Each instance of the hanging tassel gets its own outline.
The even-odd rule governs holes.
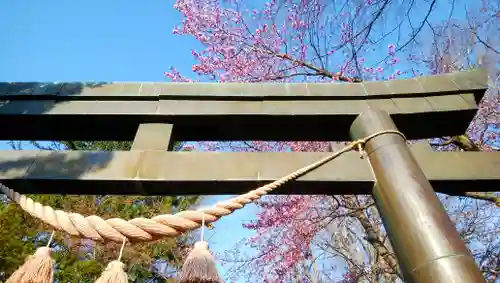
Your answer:
[[[54,235],[54,231],[53,231],[46,247],[42,247],[38,248],[34,254],[29,256],[28,257],[23,265],[17,270],[7,279],[6,283],[53,283],[53,268],[55,261],[51,257],[51,252],[50,245]]]
[[[124,247],[127,239],[124,238],[118,259],[114,261],[110,262],[99,278],[94,283],[128,283],[128,278],[127,274],[124,270],[125,265],[120,261],[122,256]]]
[[[216,267],[215,259],[209,250],[208,243],[203,240],[204,228],[205,225],[204,216],[202,217],[201,236],[201,240],[195,243],[193,250],[189,254],[186,259],[182,268],[180,279],[179,283],[221,283],[223,282],[218,273]]]

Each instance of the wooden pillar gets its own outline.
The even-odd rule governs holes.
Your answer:
[[[172,136],[173,126],[172,124],[152,123],[147,124],[140,124],[133,142],[131,150],[161,150],[165,151],[170,150],[173,145]]]
[[[373,191],[373,196],[394,250],[398,259],[405,281],[418,283],[441,282],[468,283],[485,282],[468,249],[443,208],[432,187],[417,163],[403,138],[396,134],[383,134],[368,141],[365,147],[376,181]],[[369,109],[357,117],[351,126],[350,135],[353,140],[361,139],[374,133],[385,130],[398,130],[387,112],[374,109]]]

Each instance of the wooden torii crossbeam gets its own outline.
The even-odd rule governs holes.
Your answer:
[[[463,134],[477,111],[477,104],[487,88],[486,75],[482,70],[401,80],[350,84],[314,83],[265,84],[215,83],[0,83],[0,117],[16,127],[3,127],[0,133],[0,140],[134,140],[139,124],[152,123],[169,123],[174,125],[172,140],[206,141],[211,140],[224,141],[253,140],[276,141],[284,140],[337,141],[350,141],[349,130],[354,119],[369,106],[388,111],[398,128],[409,139],[414,139]]]
[[[0,83],[0,121],[4,126],[0,132],[0,140],[134,140],[131,151],[94,152],[76,151],[2,151],[0,158],[0,181],[21,193],[88,194],[130,194],[153,195],[184,194],[238,194],[273,180],[324,157],[326,153],[245,153],[169,152],[174,141],[226,141],[249,140],[280,141],[337,141],[356,140],[378,132],[400,130],[409,140],[463,134],[478,109],[478,104],[487,88],[486,74],[482,69],[403,80],[349,84],[307,83],[273,84],[151,83]],[[433,152],[428,145],[418,144],[410,148],[400,135],[386,133],[369,140],[364,146],[368,158],[361,159],[358,153],[348,153],[275,191],[284,194],[373,194],[407,282],[484,282],[468,251],[436,197],[434,190],[456,195],[469,191],[496,191],[500,185],[500,153],[470,152]]]
[[[0,153],[0,181],[14,188],[20,193],[41,194],[77,194],[81,195],[98,194],[121,195],[174,195],[197,194],[206,195],[229,194],[240,194],[283,176],[328,155],[328,153],[290,152],[173,152],[154,150],[143,150],[100,152],[79,151],[5,150]],[[433,152],[429,145],[418,144],[411,147],[413,155],[436,191],[454,195],[462,195],[466,192],[491,192],[498,191],[500,187],[500,152]],[[271,194],[371,194],[374,178],[368,163],[355,152],[350,152],[288,184],[277,189]]]

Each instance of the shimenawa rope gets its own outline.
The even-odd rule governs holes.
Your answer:
[[[322,159],[268,184],[231,199],[218,203],[213,207],[182,211],[173,215],[169,214],[158,215],[150,219],[146,218],[135,218],[127,221],[119,218],[113,218],[105,220],[95,215],[85,217],[80,214],[56,210],[49,206],[45,206],[0,184],[0,190],[32,216],[41,220],[57,229],[65,232],[73,236],[90,239],[97,241],[113,241],[123,243],[124,237],[129,241],[149,241],[164,237],[175,237],[187,231],[199,228],[203,220],[207,224],[217,220],[222,217],[230,214],[235,210],[240,209],[287,182],[291,181],[352,150],[358,150],[362,153],[366,142],[380,135],[387,134],[396,134],[407,140],[401,132],[394,130],[387,130],[375,133],[365,138],[353,142],[344,148]]]

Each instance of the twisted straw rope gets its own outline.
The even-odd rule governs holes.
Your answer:
[[[347,152],[356,149],[362,152],[367,141],[377,136],[390,133],[399,135],[406,139],[400,131],[388,130],[375,133],[363,139],[357,140],[346,147],[316,162],[302,168],[269,184],[265,185],[234,198],[218,203],[213,207],[182,211],[173,215],[169,214],[158,215],[150,219],[146,218],[135,218],[127,221],[119,218],[113,218],[105,220],[95,215],[85,217],[80,214],[56,210],[49,206],[45,206],[0,184],[0,190],[32,216],[41,220],[57,229],[65,232],[73,236],[90,239],[102,242],[106,241],[123,242],[124,238],[128,241],[150,241],[165,237],[174,237],[186,232],[200,227],[203,217],[206,224],[216,221],[222,217],[230,214],[235,210],[240,209],[287,182],[292,181]]]

